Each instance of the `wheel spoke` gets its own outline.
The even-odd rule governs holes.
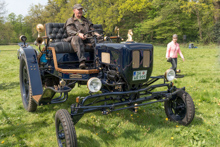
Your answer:
[[[63,130],[59,130],[59,133],[63,132],[65,130],[61,129]]]
[[[59,122],[58,136],[59,139],[61,140],[65,140],[65,137],[64,130],[62,125],[63,124]]]
[[[29,95],[28,91],[29,93],[28,89],[25,89],[25,93],[27,98],[28,97],[28,93]]]
[[[185,104],[181,98],[180,97],[176,97],[176,99],[172,101],[172,100],[168,103],[170,103],[170,107],[169,111],[170,115],[174,115],[172,116],[174,117],[178,120],[183,119],[185,115],[186,111]]]
[[[29,101],[29,80],[28,76],[27,69],[25,62],[23,60],[23,62],[22,65],[23,63],[22,74],[23,88],[23,97],[28,105]]]
[[[63,145],[61,141],[59,143],[59,147],[63,147]]]

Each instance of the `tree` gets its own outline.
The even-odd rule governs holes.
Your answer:
[[[203,38],[203,33],[204,33],[206,29],[204,29],[208,27],[210,28],[209,24],[213,25],[213,13],[212,13],[214,9],[213,5],[212,0],[208,0],[192,1],[186,2],[188,1],[181,0],[181,2],[182,6],[180,7],[190,18],[193,15],[195,15],[197,19],[197,25],[199,32],[200,40],[204,39]]]
[[[5,11],[6,4],[5,1],[1,0],[0,1],[0,23],[3,23],[4,19],[4,14],[6,13],[6,9]]]
[[[35,39],[37,36],[36,25],[40,23],[43,24],[45,24],[47,22],[46,19],[49,18],[44,16],[45,14],[45,9],[43,5],[39,4],[37,5],[31,5],[28,12],[30,14],[24,18],[24,20],[26,24],[30,24],[32,29],[32,35]]]
[[[6,13],[5,6],[6,8],[6,4],[5,1],[1,0],[0,1],[0,29],[1,27],[0,32],[0,44],[5,44],[6,43],[8,39],[8,35],[6,31],[7,28],[4,23],[4,14]]]

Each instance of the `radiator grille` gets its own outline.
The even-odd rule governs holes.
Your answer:
[[[110,54],[108,53],[102,52],[101,55],[101,59],[103,63],[111,64],[110,63]]]
[[[138,51],[133,51],[132,56],[132,68],[139,68],[140,64],[140,52]]]
[[[144,51],[143,56],[143,67],[149,67],[150,65],[150,51]]]

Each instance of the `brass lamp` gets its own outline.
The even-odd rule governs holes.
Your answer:
[[[45,30],[43,25],[42,24],[38,24],[36,27],[38,34],[38,38],[36,40],[36,45],[41,45],[43,42],[43,38],[41,37],[41,33],[45,31],[43,30]]]

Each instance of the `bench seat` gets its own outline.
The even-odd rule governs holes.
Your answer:
[[[46,29],[45,34],[49,39],[50,40],[49,47],[54,47],[57,54],[58,53],[74,53],[74,51],[70,43],[68,42],[62,41],[63,39],[68,37],[67,33],[66,32],[63,28],[64,27],[64,23],[49,23],[45,24],[45,26]],[[87,52],[93,52],[94,50],[91,43],[87,44],[86,43],[85,50]],[[102,34],[102,25],[98,24],[97,24],[93,26],[95,29],[99,29],[98,33]]]

